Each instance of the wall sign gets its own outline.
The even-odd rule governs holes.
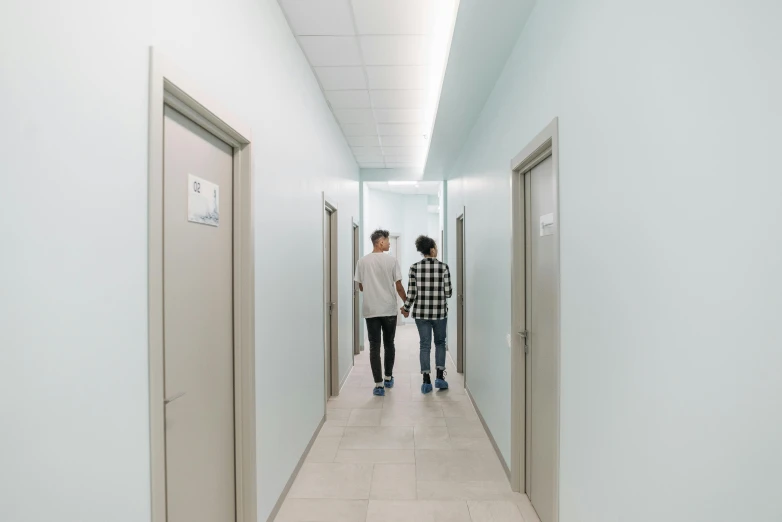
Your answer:
[[[219,185],[218,185],[188,173],[188,221],[195,223],[203,224],[216,227],[219,226]]]
[[[553,235],[554,231],[554,214],[550,213],[540,217],[540,236],[546,236]]]

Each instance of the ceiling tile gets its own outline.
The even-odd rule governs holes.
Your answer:
[[[353,152],[355,156],[377,155],[383,155],[382,148],[378,146],[368,146],[364,147],[352,147]]]
[[[326,91],[325,94],[328,101],[333,109],[345,109],[349,108],[364,109],[371,108],[371,101],[369,95],[369,91],[365,90],[348,90],[346,91]]]
[[[380,35],[376,36],[360,36],[361,52],[363,56],[365,65],[427,65],[429,57],[428,37],[420,35]]]
[[[358,43],[355,37],[349,36],[301,36],[299,39],[300,44],[311,65],[316,66],[359,66],[363,65]]]
[[[374,113],[377,123],[419,123],[423,122],[423,110],[407,109],[376,109]]]
[[[347,141],[352,147],[375,146],[379,146],[380,144],[379,136],[361,136],[357,137],[347,137]]]
[[[418,124],[379,124],[377,125],[379,136],[421,136],[425,133],[422,125]]]
[[[370,96],[373,107],[377,109],[393,109],[398,108],[403,109],[423,108],[425,99],[425,90],[372,90]]]
[[[280,0],[280,4],[285,12],[294,34],[299,35],[351,35],[355,34],[349,0]]]
[[[431,34],[432,28],[434,7],[437,3],[430,0],[352,0],[354,14],[357,28],[360,34]]]
[[[388,147],[384,146],[382,149],[384,156],[404,156],[423,157],[425,154],[425,147]]]
[[[362,163],[382,163],[385,161],[381,155],[356,155],[355,157],[357,162]]]
[[[372,110],[368,109],[335,109],[333,111],[339,122],[344,124],[361,123],[375,123],[375,119]]]
[[[378,134],[377,127],[375,124],[357,123],[359,124],[342,124],[341,126],[346,137],[374,136]]]
[[[393,163],[404,163],[417,164],[423,162],[425,156],[386,156],[385,158],[386,162]]]
[[[364,70],[360,67],[316,67],[314,68],[324,90],[357,90],[366,89],[366,79],[364,74]]]
[[[369,82],[369,88],[377,90],[394,89],[422,89],[426,88],[427,80],[427,67],[423,66],[367,66],[366,69]]]
[[[425,148],[429,142],[421,135],[416,135],[414,136],[383,136],[381,139],[381,143],[383,147],[408,147],[412,146]]]
[[[422,166],[422,162],[410,163],[398,163],[386,162],[386,168],[414,168]]]

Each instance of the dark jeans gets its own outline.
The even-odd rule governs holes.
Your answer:
[[[382,340],[385,352],[385,375],[389,377],[393,376],[393,369],[395,358],[395,349],[394,342],[397,320],[397,316],[366,318],[367,329],[370,346],[370,362],[374,380],[376,384],[383,383],[383,375],[380,358],[381,336],[382,331]]]
[[[446,345],[447,319],[433,320],[428,320],[416,319],[416,325],[419,331],[420,345],[420,358],[421,374],[431,373],[431,350],[432,338],[433,336],[436,348],[435,357],[436,368],[439,370],[445,370]]]

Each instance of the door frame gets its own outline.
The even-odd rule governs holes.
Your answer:
[[[555,219],[560,233],[559,162],[558,118],[554,118],[511,162],[511,225],[512,235],[511,280],[512,300],[511,304],[512,344],[511,359],[512,379],[511,407],[512,413],[511,482],[513,490],[525,494],[529,478],[527,466],[527,444],[529,428],[526,416],[528,411],[527,380],[527,369],[523,338],[518,334],[525,330],[527,322],[526,295],[528,283],[527,279],[526,258],[529,238],[526,230],[529,220],[527,213],[529,207],[528,192],[525,188],[525,174],[547,158],[552,157],[552,173],[555,183]],[[560,234],[554,249],[556,249],[558,306],[556,321],[559,333],[554,347],[557,364],[556,437],[556,462],[554,492],[554,522],[559,519],[560,424],[561,398],[561,289]]]
[[[352,298],[353,310],[353,355],[355,361],[355,356],[360,354],[361,349],[360,340],[360,327],[359,290],[358,285],[351,276],[353,294]],[[360,228],[353,218],[352,225],[352,240],[353,256],[352,275],[355,274],[358,262],[360,258]]]
[[[255,340],[254,305],[255,301],[251,137],[250,128],[221,108],[159,51],[152,47],[150,53],[148,156],[148,333],[151,483],[151,522],[167,522],[167,513],[164,388],[163,202],[164,106],[170,106],[233,147],[233,219],[234,392],[236,500],[236,522],[254,522],[257,517],[255,399]]]
[[[465,290],[466,282],[466,277],[464,277],[465,267],[465,249],[466,207],[456,219],[455,233],[456,235],[456,251],[457,301],[457,355],[456,359],[457,373],[462,373],[466,385],[466,303],[466,294]]]
[[[340,390],[339,367],[339,315],[338,240],[339,236],[338,232],[339,214],[337,205],[324,194],[322,207],[323,215],[323,228],[321,236],[325,238],[326,220],[326,211],[330,212],[331,226],[331,249],[330,262],[331,296],[326,296],[325,279],[326,275],[324,258],[324,321],[330,322],[330,329],[331,339],[326,339],[326,326],[324,322],[324,366],[326,362],[326,346],[331,347],[328,354],[329,364],[324,370],[324,384],[326,403],[332,397],[339,397]],[[330,314],[326,305],[327,301],[334,304]],[[327,378],[329,380],[331,394],[328,393],[329,387],[326,383]]]

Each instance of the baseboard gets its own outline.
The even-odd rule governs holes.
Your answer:
[[[269,522],[273,522],[278,514],[280,509],[288,494],[312,447],[326,421],[325,413],[324,415],[296,466],[275,505],[266,521]]]
[[[352,373],[352,372],[355,367],[354,365],[353,365],[342,380],[341,379],[340,386],[340,393],[344,386],[345,384]]]
[[[511,472],[493,436],[491,431],[486,423],[484,418],[471,393],[467,387],[464,388],[483,426],[498,457],[507,476],[509,481],[511,481]]]

